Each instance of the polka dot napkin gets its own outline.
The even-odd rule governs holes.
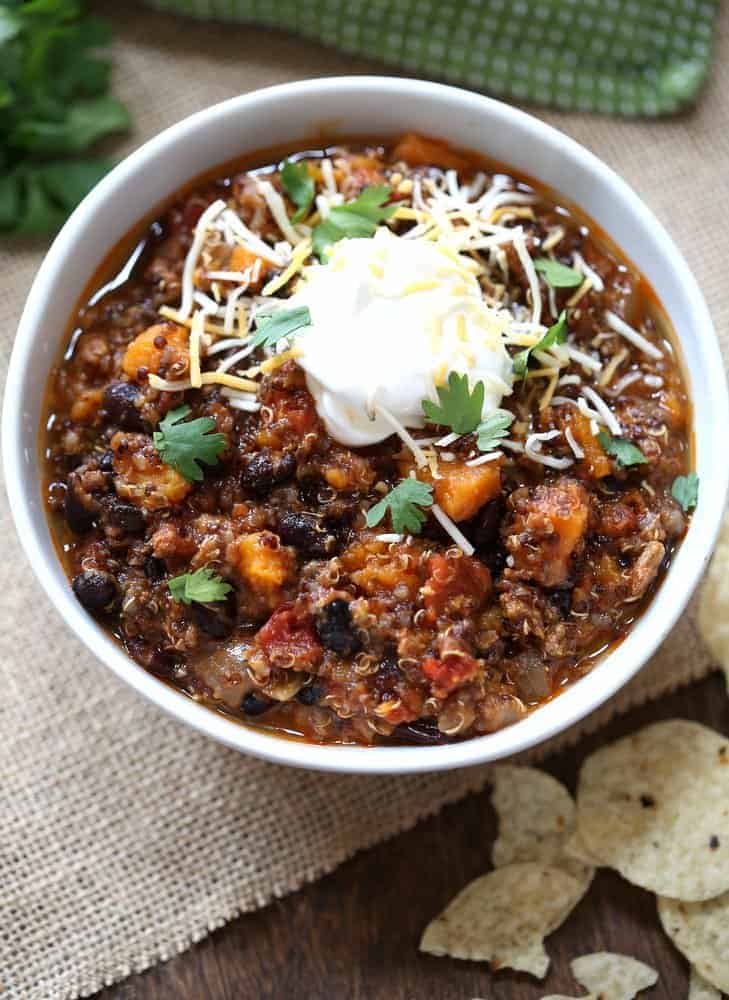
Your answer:
[[[273,5],[269,0],[150,0],[152,6],[201,18],[245,22],[283,28],[350,53],[367,56],[415,74],[448,80],[501,97],[565,109],[619,114],[655,116],[673,113],[695,99],[709,70],[717,0],[281,0]]]

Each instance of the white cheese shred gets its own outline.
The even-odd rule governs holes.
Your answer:
[[[191,311],[194,299],[194,272],[210,226],[226,208],[225,202],[221,199],[217,199],[207,207],[200,217],[196,225],[192,243],[185,260],[181,282],[182,288],[181,301],[179,313],[182,318],[187,318]]]
[[[520,232],[513,238],[513,243],[518,256],[527,277],[532,297],[532,322],[536,324],[540,324],[542,305],[541,294],[538,276],[531,257],[528,252],[523,234]]]
[[[661,351],[645,337],[628,324],[621,318],[611,311],[606,311],[604,315],[607,325],[614,331],[629,341],[640,350],[647,355],[655,359],[659,359],[663,356]]]
[[[560,436],[561,432],[558,429],[546,432],[540,433],[534,433],[528,436],[526,441],[524,450],[527,457],[537,463],[556,470],[564,470],[574,464],[574,460],[567,457],[561,458],[541,454],[542,443],[553,439]]]
[[[258,179],[257,183],[258,189],[264,198],[275,222],[286,239],[295,247],[302,240],[302,236],[298,233],[289,220],[283,199],[270,182]]]
[[[458,528],[454,522],[447,516],[438,504],[434,503],[430,509],[436,519],[460,549],[468,556],[473,555],[475,548],[468,540]]]
[[[189,340],[189,363],[191,388],[200,388],[202,384],[201,373],[200,342],[201,342],[203,315],[200,311],[193,315],[190,331]]]
[[[571,427],[567,427],[565,431],[565,437],[576,459],[579,460],[584,458],[584,451],[574,437]]]
[[[581,391],[584,397],[593,405],[595,410],[599,416],[600,421],[604,424],[613,435],[619,436],[622,431],[620,424],[608,406],[598,393],[589,386],[583,386]]]

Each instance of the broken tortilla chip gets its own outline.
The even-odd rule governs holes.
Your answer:
[[[721,1000],[721,995],[720,991],[706,981],[692,965],[691,970],[689,988],[688,1000]]]
[[[420,943],[420,950],[434,955],[480,961],[489,961],[493,969],[507,967],[544,978],[549,966],[549,959],[544,948],[543,939],[563,922],[583,893],[583,887],[574,877],[559,869],[535,862],[526,862],[498,868],[468,884],[425,930]]]
[[[729,514],[724,519],[713,556],[701,588],[698,611],[698,624],[700,633],[707,647],[722,668],[729,686],[729,602]]]
[[[690,903],[664,897],[658,899],[658,913],[664,929],[675,945],[685,956],[703,979],[723,992],[729,992],[729,892],[708,901]]]
[[[729,889],[729,757],[729,741],[709,728],[684,719],[656,723],[601,749],[586,759],[581,772],[577,797],[577,831],[587,851],[608,866],[617,870],[630,882],[664,896],[691,901],[710,899]]]
[[[594,867],[568,855],[565,848],[568,840],[575,832],[575,803],[566,788],[549,774],[533,768],[499,764],[491,771],[492,801],[499,818],[499,834],[492,851],[492,863],[497,867],[516,862],[537,861],[565,870],[583,884],[586,893],[594,875]]]
[[[654,969],[632,957],[610,952],[598,952],[579,957],[571,962],[570,967],[573,977],[588,990],[599,995],[602,1000],[632,1000],[639,992],[655,985],[659,976]]]

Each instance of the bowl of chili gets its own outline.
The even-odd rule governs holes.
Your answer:
[[[522,751],[566,728],[603,703],[640,669],[681,614],[710,554],[724,506],[728,471],[715,462],[728,412],[723,364],[701,290],[669,236],[634,192],[601,161],[558,131],[500,102],[442,85],[399,79],[355,77],[288,84],[235,98],[185,119],[132,153],[81,204],[54,242],[33,284],[11,359],[3,421],[4,460],[13,515],[32,567],[65,621],[104,664],[157,706],[223,743],[280,763],[336,771],[403,773],[483,763]]]

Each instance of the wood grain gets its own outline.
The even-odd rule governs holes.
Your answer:
[[[659,984],[645,994],[646,1000],[679,1000],[687,996],[688,967],[660,930],[652,895],[628,885],[612,872],[600,871],[585,899],[547,943],[553,962],[548,978],[541,985],[528,976],[504,971],[493,977],[482,965],[421,955],[416,948],[422,928],[467,882],[488,868],[490,846],[495,834],[495,819],[486,794],[468,798],[405,834],[360,855],[314,885],[259,912],[238,919],[181,956],[98,994],[97,1000],[351,1000],[466,1000],[477,997],[493,1000],[538,1000],[549,992],[583,993],[569,974],[569,959],[596,950],[614,950],[638,957],[660,971]],[[573,789],[582,758],[596,747],[655,720],[679,716],[697,720],[729,735],[729,704],[722,679],[716,676],[624,716],[578,746],[548,760],[544,767]]]

